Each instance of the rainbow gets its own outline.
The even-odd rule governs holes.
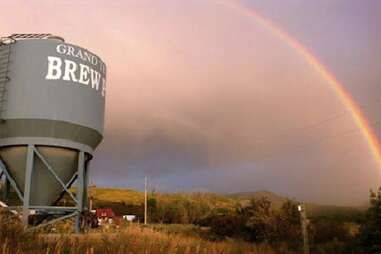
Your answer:
[[[381,168],[381,147],[377,136],[370,125],[370,124],[350,94],[346,91],[344,87],[314,55],[296,39],[292,37],[277,26],[254,10],[244,6],[237,1],[231,0],[220,0],[215,2],[238,11],[243,15],[253,18],[262,26],[270,31],[276,36],[287,44],[291,48],[303,57],[329,84],[334,93],[338,96],[342,103],[349,112],[355,123],[359,129],[369,148],[370,152],[375,160],[379,168]]]

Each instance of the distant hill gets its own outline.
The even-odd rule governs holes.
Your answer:
[[[145,193],[130,189],[110,188],[103,188],[93,187],[89,189],[89,195],[94,199],[94,207],[110,207],[118,214],[137,214],[141,213],[144,202],[144,194]],[[221,208],[233,209],[237,201],[219,194],[204,192],[197,192],[187,193],[183,192],[177,193],[154,193],[150,192],[148,195],[148,200],[153,199],[153,198],[159,203],[165,206],[171,206],[171,204],[177,206],[180,204],[191,203],[196,203],[204,207],[208,207],[208,209]]]
[[[122,202],[134,204],[140,204],[144,202],[144,193],[132,189],[112,188],[104,188],[92,187],[90,188],[89,189],[89,195],[93,197],[95,199],[101,201],[108,202],[106,201],[115,202]]]
[[[315,217],[328,216],[355,216],[366,210],[368,208],[365,206],[344,206],[324,205],[306,202],[307,215]],[[231,198],[239,200],[242,203],[248,203],[251,199],[255,198],[256,199],[264,197],[268,198],[277,209],[289,198],[274,193],[269,191],[261,190],[262,191],[248,192],[239,192],[226,195]],[[292,200],[297,201],[293,199]]]
[[[233,199],[238,200],[243,204],[249,203],[251,199],[257,199],[265,197],[265,198],[269,199],[274,206],[274,207],[279,208],[287,199],[287,198],[274,193],[269,191],[261,190],[262,191],[248,192],[240,192],[228,194],[226,196]]]
[[[367,207],[363,206],[341,206],[327,205],[323,205],[311,203],[306,203],[306,208],[307,212],[310,216],[317,217],[331,217],[335,216],[340,217],[346,216],[347,217],[351,217],[359,215],[367,209]]]
[[[221,194],[205,192],[177,193],[149,193],[148,197],[150,198],[155,197],[158,201],[166,203],[174,202],[187,201],[203,203],[209,207],[233,209],[237,203],[244,205],[248,205],[251,199],[256,199],[264,197],[268,198],[276,209],[281,207],[281,206],[288,198],[269,191],[261,190],[262,191],[248,192],[241,192],[226,194]],[[144,193],[132,189],[110,188],[105,188],[91,187],[89,190],[89,195],[93,197],[96,205],[114,207],[120,209],[123,213],[127,212],[121,207],[127,205],[129,208],[142,206],[144,199]],[[323,205],[311,203],[306,203],[308,215],[312,217],[331,216],[354,216],[362,212],[367,208],[364,206],[359,207],[343,206]]]
[[[104,201],[119,202],[123,202],[136,205],[144,202],[144,193],[132,189],[110,188],[93,188],[95,187],[89,189],[89,195],[93,196],[95,200]],[[156,193],[148,192],[148,198],[154,197],[159,200],[166,201],[177,201],[185,199],[185,198],[194,201],[199,201],[204,200],[219,206],[230,206],[234,201],[227,197],[215,193],[203,192],[194,192],[188,193],[184,192],[174,193]]]

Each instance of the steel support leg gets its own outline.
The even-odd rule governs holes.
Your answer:
[[[32,145],[28,145],[27,158],[26,164],[25,179],[24,190],[23,211],[23,221],[24,225],[28,225],[29,210],[30,204],[30,195],[32,182],[32,178],[34,159],[34,146]]]
[[[16,182],[3,163],[0,159],[0,175],[6,175],[3,196],[5,200],[9,199],[9,195],[10,185],[14,189],[23,203],[22,210],[22,220],[24,225],[28,226],[29,222],[30,209],[35,209],[40,212],[57,216],[59,213],[52,213],[51,210],[53,208],[57,210],[63,211],[63,214],[70,212],[70,213],[48,222],[40,225],[43,226],[65,219],[75,216],[76,217],[75,224],[75,232],[80,233],[81,231],[81,215],[83,210],[88,209],[86,199],[87,195],[88,175],[88,169],[87,171],[88,164],[86,161],[85,151],[78,151],[78,159],[77,172],[68,183],[62,181],[49,163],[44,157],[36,148],[34,144],[29,144],[27,147],[27,152],[25,170],[25,179],[24,186],[17,186]],[[65,192],[67,192],[76,203],[76,207],[57,207],[46,205],[48,206],[33,206],[31,199],[33,182],[33,174],[35,161],[35,157],[39,159],[43,163],[44,163],[48,170],[62,186]],[[70,185],[77,177],[77,188],[76,195],[70,195]]]
[[[85,210],[89,210],[89,197],[88,193],[89,177],[89,170],[88,172],[89,166],[89,160],[86,164],[85,162],[84,175],[84,205]]]
[[[9,198],[10,188],[10,182],[7,177],[5,177],[3,189],[3,201],[7,203]]]
[[[75,232],[80,234],[81,230],[81,223],[80,219],[81,217],[81,213],[83,210],[84,198],[85,178],[85,155],[84,151],[80,151],[79,153],[78,160],[78,167],[77,171],[78,175],[77,181],[77,187],[76,198],[78,202],[77,206],[78,208],[75,224]]]
[[[23,202],[24,198],[22,192],[17,185],[15,181],[9,173],[6,168],[2,160],[0,158],[0,168],[2,171],[3,175],[5,175],[5,176],[9,182],[10,186],[14,189],[20,200]]]

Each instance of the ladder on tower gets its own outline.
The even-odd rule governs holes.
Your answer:
[[[2,37],[4,38],[0,38],[0,121],[4,121],[4,111],[6,110],[7,92],[7,84],[10,80],[9,76],[9,71],[10,57],[12,53],[12,44],[16,42],[17,41],[12,38],[8,37]]]

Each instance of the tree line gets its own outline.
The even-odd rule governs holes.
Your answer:
[[[173,224],[193,224],[208,229],[207,238],[218,241],[228,238],[239,239],[255,243],[266,243],[281,249],[294,250],[300,250],[302,245],[302,236],[300,218],[300,214],[298,210],[298,203],[292,200],[286,200],[281,207],[276,208],[268,198],[264,197],[250,200],[248,204],[237,202],[230,206],[219,206],[215,204],[216,200],[211,199],[202,193],[182,194],[178,199],[162,199],[159,194],[151,194],[148,199],[148,214],[150,223]],[[354,215],[330,215],[313,217],[309,218],[308,230],[311,248],[314,253],[381,253],[381,189],[376,192],[371,192],[369,208],[362,213]],[[108,203],[103,205],[111,206],[118,213],[137,214],[143,222],[143,204],[130,204],[123,202]]]

